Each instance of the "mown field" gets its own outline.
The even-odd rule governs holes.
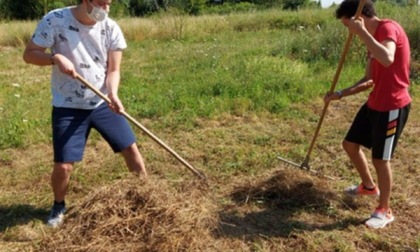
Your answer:
[[[384,230],[371,230],[361,225],[377,205],[373,199],[349,199],[342,194],[343,188],[360,180],[340,146],[343,137],[354,115],[367,96],[365,92],[330,104],[310,160],[311,169],[318,174],[298,169],[278,160],[278,155],[301,164],[314,133],[323,105],[322,96],[330,87],[347,34],[346,29],[333,16],[334,9],[289,12],[274,10],[225,15],[190,17],[174,15],[164,15],[143,19],[118,19],[130,46],[124,54],[120,95],[129,113],[195,167],[207,175],[207,182],[198,179],[177,160],[133,125],[151,178],[142,181],[128,173],[120,156],[114,154],[96,132],[91,135],[83,161],[77,164],[71,179],[67,202],[70,207],[65,224],[55,231],[44,225],[52,202],[52,194],[49,183],[52,161],[50,114],[49,66],[43,68],[24,64],[21,58],[24,46],[37,22],[0,22],[0,189],[0,251],[416,251],[420,250],[419,175],[419,88],[418,45],[420,41],[419,8],[378,5],[378,15],[391,17],[401,22],[409,35],[413,50],[413,64],[411,93],[413,97],[412,113],[393,160],[394,182],[392,205],[397,220]],[[365,52],[357,38],[350,48],[337,88],[347,87],[362,76]]]

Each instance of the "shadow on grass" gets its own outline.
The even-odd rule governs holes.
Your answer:
[[[277,172],[274,176],[254,186],[248,185],[237,188],[230,195],[231,199],[237,204],[225,209],[219,213],[220,223],[217,229],[217,236],[230,237],[252,238],[263,237],[289,237],[293,233],[303,231],[328,230],[343,229],[351,225],[358,225],[362,224],[362,220],[353,218],[349,218],[338,221],[330,221],[336,210],[332,207],[333,203],[338,201],[336,193],[329,191],[325,182],[320,181],[316,184],[310,180],[298,176],[292,173],[287,173]],[[295,216],[299,214],[306,214],[305,221],[296,220]],[[245,208],[249,210],[242,210]]]
[[[4,232],[7,229],[16,226],[20,225],[24,225],[34,220],[38,220],[45,221],[50,211],[43,208],[36,208],[30,205],[24,204],[16,204],[18,205],[2,206],[0,204],[0,232]]]

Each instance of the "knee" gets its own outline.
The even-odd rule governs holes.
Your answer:
[[[71,171],[73,170],[73,164],[71,163],[56,163],[54,164],[53,173],[57,176],[62,177],[66,177],[70,176]]]
[[[385,160],[372,158],[372,163],[376,170],[389,169],[390,169],[391,165],[390,167],[390,160]]]
[[[139,150],[136,144],[137,143],[133,143],[133,144],[129,146],[122,151],[121,152],[122,155],[127,158],[133,156],[134,154],[134,156],[138,154],[139,152]]]
[[[346,153],[350,155],[351,154],[357,153],[359,150],[359,146],[355,144],[345,140],[343,140],[342,145],[343,149],[347,152]]]

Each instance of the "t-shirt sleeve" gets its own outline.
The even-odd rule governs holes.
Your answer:
[[[111,37],[111,41],[110,50],[113,51],[118,50],[122,50],[127,48],[127,44],[122,31],[120,27],[115,23],[112,28]]]
[[[381,42],[385,40],[391,40],[395,42],[396,44],[398,41],[398,36],[397,31],[398,31],[395,26],[392,22],[388,22],[379,27],[380,30],[377,32],[378,36],[378,41]]]
[[[45,48],[49,48],[53,46],[54,42],[54,36],[53,32],[54,30],[52,24],[52,20],[53,14],[49,13],[42,18],[38,24],[32,37],[32,41],[37,45]]]

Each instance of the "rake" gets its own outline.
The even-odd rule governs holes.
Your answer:
[[[329,102],[324,104],[321,116],[316,128],[315,133],[313,137],[304,160],[303,163],[299,164],[281,157],[279,155],[277,158],[282,161],[294,166],[298,167],[301,169],[305,169],[314,173],[318,172],[310,170],[309,162],[311,153],[312,153],[318,135],[329,105]],[[339,63],[334,76],[332,84],[330,88],[329,93],[333,93],[336,87],[345,59],[347,53],[349,49],[353,36],[353,35],[350,31],[345,43],[340,59]],[[356,19],[359,18],[362,12],[364,4],[365,4],[365,0],[360,0],[355,16]]]
[[[187,168],[197,176],[201,179],[206,180],[206,178],[204,174],[200,171],[196,169],[190,164],[186,161],[178,154],[167,145],[150,131],[131,116],[127,113],[124,110],[120,113],[127,119],[139,128],[147,135],[151,138],[162,147],[166,150],[185,166]],[[76,79],[77,79],[90,89],[96,94],[109,104],[112,102],[109,98],[96,88],[90,83],[78,74],[76,74]]]

